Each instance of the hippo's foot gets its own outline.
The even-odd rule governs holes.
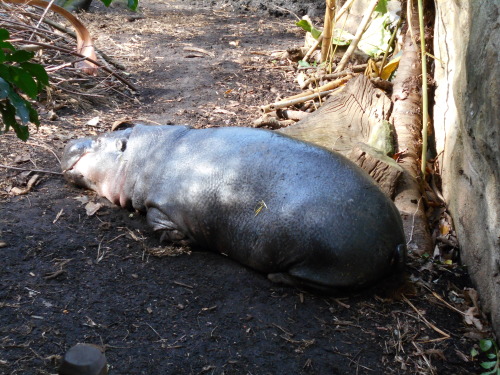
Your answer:
[[[336,288],[331,286],[318,283],[312,280],[300,278],[292,275],[288,273],[271,273],[267,275],[267,276],[270,281],[274,283],[287,285],[297,287],[303,287],[303,288],[321,292],[322,293],[330,294],[338,292]]]
[[[171,221],[170,221],[168,217],[159,210],[155,208],[150,208],[147,213],[147,218],[148,224],[152,227],[154,231],[160,231],[162,232],[160,240],[162,242],[168,241],[183,246],[187,246],[190,242],[187,236],[183,232],[179,231],[177,225]]]

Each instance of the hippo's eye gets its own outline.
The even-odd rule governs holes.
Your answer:
[[[125,139],[120,139],[116,141],[116,149],[122,152],[124,152],[126,148],[127,144],[127,140]]]

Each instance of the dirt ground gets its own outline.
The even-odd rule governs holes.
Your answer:
[[[478,330],[485,320],[466,319],[475,308],[474,291],[464,268],[457,264],[443,265],[428,259],[411,257],[407,282],[402,285],[379,285],[370,290],[346,296],[323,296],[272,284],[265,276],[216,254],[159,248],[159,240],[146,225],[142,216],[112,207],[94,194],[68,185],[61,176],[41,173],[37,184],[25,195],[14,195],[13,188],[24,188],[34,172],[0,168],[0,252],[3,265],[0,269],[0,374],[55,374],[65,352],[77,342],[97,344],[106,354],[110,374],[459,374],[480,373],[480,365],[468,355],[482,336]],[[251,11],[238,9],[236,1],[214,8],[210,2],[140,0],[141,10],[135,17],[119,4],[108,10],[93,5],[90,13],[82,16],[96,40],[97,47],[123,63],[139,91],[126,96],[114,94],[98,99],[99,104],[60,108],[54,121],[42,113],[42,127],[24,144],[11,133],[0,136],[0,164],[29,169],[60,171],[57,159],[68,139],[109,130],[113,121],[122,118],[139,118],[152,122],[196,126],[249,126],[258,116],[258,106],[296,92],[295,65],[272,54],[301,43],[303,36],[289,16],[272,16],[268,10]],[[87,201],[105,203],[95,214],[89,217],[85,209]],[[100,117],[98,125],[85,125],[90,119]]]

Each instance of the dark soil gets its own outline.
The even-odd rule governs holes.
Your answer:
[[[69,186],[59,175],[42,174],[38,183],[26,195],[14,195],[13,187],[23,188],[34,173],[0,168],[0,252],[3,265],[0,269],[0,374],[55,374],[65,352],[78,342],[97,344],[106,354],[110,374],[466,374],[481,372],[479,364],[468,355],[480,336],[472,325],[465,325],[462,312],[473,306],[471,285],[465,271],[458,265],[438,265],[429,260],[412,259],[404,289],[388,282],[365,292],[334,298],[273,284],[263,275],[216,254],[163,248],[141,216],[105,204],[93,217],[86,214],[84,200],[104,202],[92,193]],[[107,131],[115,119],[140,118],[151,122],[185,124],[196,126],[249,126],[258,116],[258,106],[296,92],[294,64],[272,53],[301,44],[303,36],[289,16],[276,18],[264,9],[253,11],[238,9],[236,1],[214,9],[208,2],[141,0],[141,17],[133,16],[120,5],[107,10],[94,4],[90,13],[82,16],[95,37],[97,47],[121,61],[140,90],[136,100],[116,94],[101,99],[99,105],[62,108],[54,122],[42,117],[42,125],[26,144],[18,141],[12,133],[0,136],[0,164],[23,168],[59,171],[58,159],[67,139]],[[100,116],[98,126],[86,126],[87,120]],[[188,47],[204,48],[210,54],[193,51]]]

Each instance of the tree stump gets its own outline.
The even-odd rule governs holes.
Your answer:
[[[393,153],[395,143],[393,126],[389,121],[392,108],[392,102],[383,91],[375,87],[368,78],[362,75],[358,75],[347,83],[344,88],[340,90],[328,100],[315,112],[293,125],[277,130],[282,133],[301,140],[309,142],[340,153],[349,158],[370,174],[388,196],[393,198],[397,180],[403,170],[386,153]]]

